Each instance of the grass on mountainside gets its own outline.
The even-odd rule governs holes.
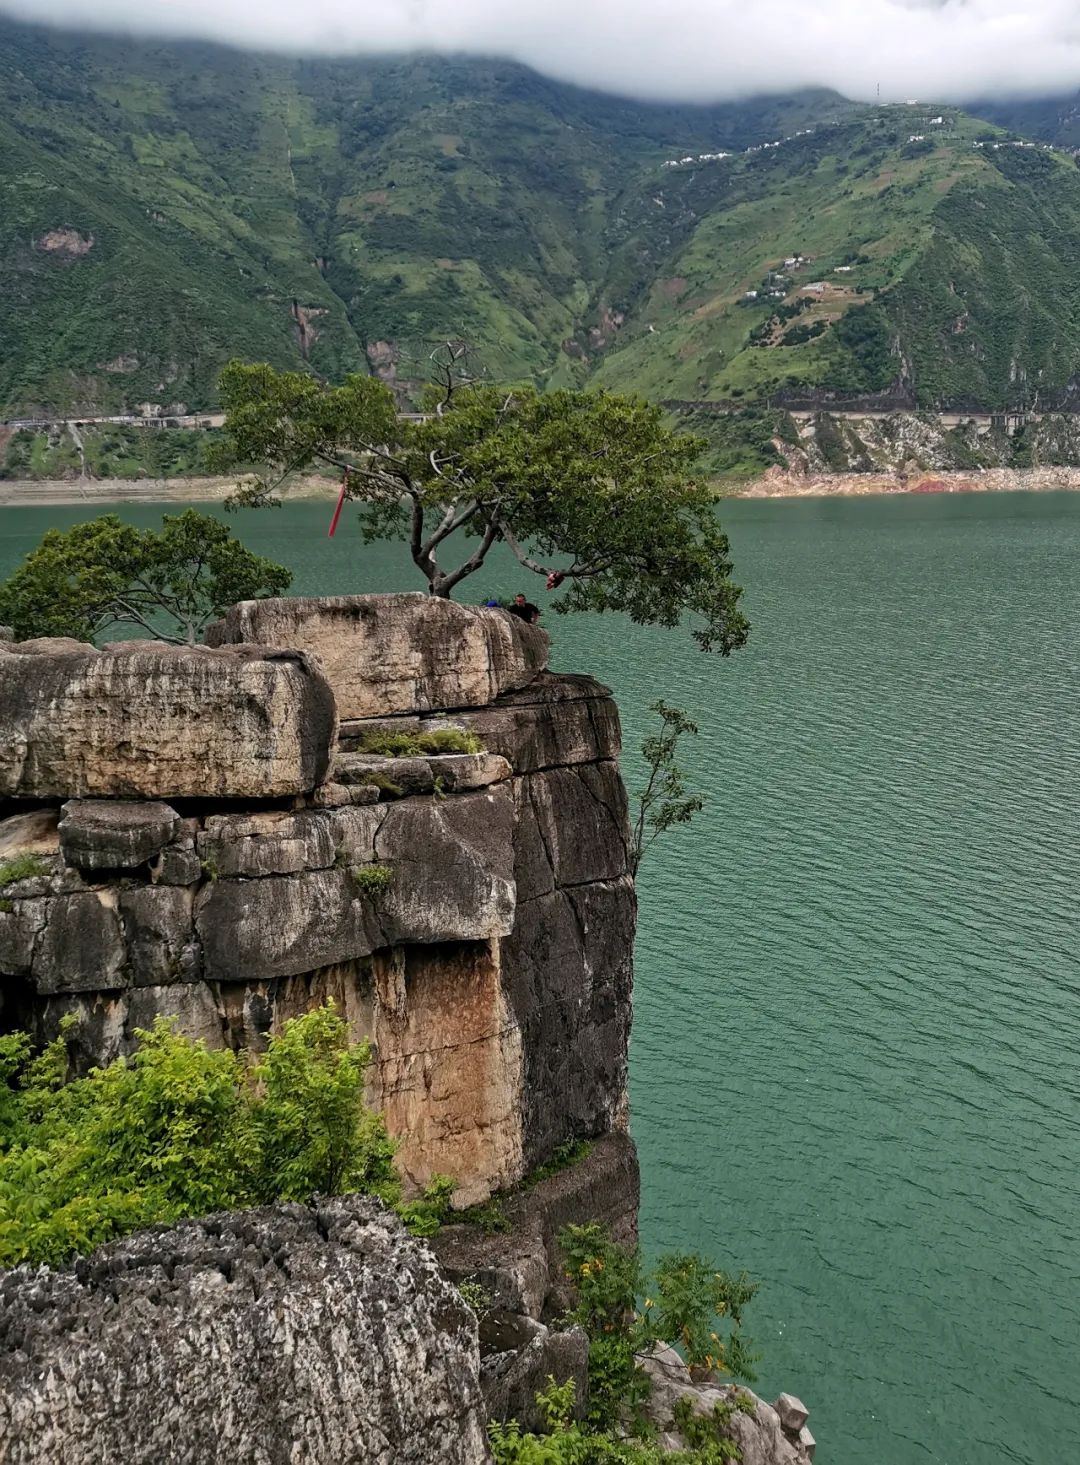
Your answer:
[[[310,369],[329,379],[370,368],[405,384],[426,378],[428,353],[439,337],[470,340],[477,365],[501,380],[633,390],[657,399],[761,401],[788,391],[868,392],[908,375],[922,406],[965,398],[986,406],[1062,387],[1080,368],[1080,173],[1066,155],[973,146],[1006,136],[950,108],[934,128],[929,107],[856,107],[824,92],[711,107],[653,106],[598,96],[546,80],[517,65],[462,57],[296,62],[193,44],[129,43],[0,23],[0,36],[0,352],[0,416],[91,414],[149,401],[201,410],[214,402],[219,366],[232,356]],[[796,252],[809,260],[780,285],[766,277]],[[733,157],[666,169],[665,160],[722,150]]]
[[[5,444],[0,441],[0,481],[70,479],[79,477],[84,462],[88,474],[95,479],[157,479],[208,474],[207,454],[215,436],[214,430],[151,429],[109,424],[94,428],[79,428],[84,451],[83,460],[69,431],[64,426],[42,431],[21,429],[11,433]]]

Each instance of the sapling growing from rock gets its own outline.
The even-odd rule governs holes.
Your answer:
[[[648,709],[660,718],[660,729],[643,740],[641,750],[648,772],[646,784],[637,799],[637,813],[632,832],[631,861],[634,874],[638,870],[645,853],[655,840],[678,825],[689,823],[705,804],[701,796],[688,794],[676,757],[680,738],[698,735],[698,726],[681,711],[659,700]]]

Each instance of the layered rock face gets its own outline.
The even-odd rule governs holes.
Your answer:
[[[547,664],[547,639],[544,633],[501,611],[465,606],[419,593],[310,599],[280,598],[241,602],[208,631],[208,643],[217,646],[248,643],[299,649],[317,655],[334,687],[342,718],[358,718],[488,704],[503,692],[527,685]]]
[[[462,1204],[514,1183],[569,1139],[601,1135],[624,1125],[635,908],[616,709],[606,689],[587,679],[545,672],[547,636],[513,617],[417,595],[240,605],[219,629],[266,643],[191,650],[141,644],[98,651],[71,642],[20,643],[0,650],[0,1024],[52,1036],[67,1013],[79,1018],[73,1048],[82,1067],[130,1050],[135,1032],[163,1013],[211,1044],[257,1046],[288,1019],[332,997],[375,1050],[369,1099],[384,1112],[407,1182],[420,1188],[437,1172],[455,1176]],[[387,758],[387,739],[453,728],[476,735],[484,751]]]
[[[311,660],[301,653],[248,648],[219,651],[173,647],[157,643],[123,643],[100,651],[72,640],[7,643],[0,650],[0,798],[105,797],[192,797],[271,798],[307,793],[323,780],[334,734],[335,708],[330,686]]]
[[[352,1196],[306,1207],[292,1205],[217,1217],[134,1235],[61,1272],[23,1266],[0,1276],[0,1450],[8,1465],[97,1465],[108,1459],[130,1465],[202,1465],[250,1461],[273,1465],[315,1460],[390,1465],[482,1465],[489,1461],[475,1319],[428,1252],[370,1199]]]

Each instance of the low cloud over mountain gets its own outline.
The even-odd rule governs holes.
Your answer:
[[[19,19],[148,35],[210,39],[247,48],[330,54],[380,53],[417,49],[478,52],[514,58],[560,79],[640,97],[710,100],[811,85],[828,85],[854,97],[872,98],[878,85],[889,99],[1059,92],[1080,86],[1080,9],[1075,0],[665,0],[374,0],[169,0],[0,0],[0,12]]]

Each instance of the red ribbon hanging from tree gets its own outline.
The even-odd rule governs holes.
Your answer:
[[[346,499],[349,485],[349,471],[347,467],[344,472],[340,491],[328,533],[328,538],[333,538],[336,532],[344,503]]]

